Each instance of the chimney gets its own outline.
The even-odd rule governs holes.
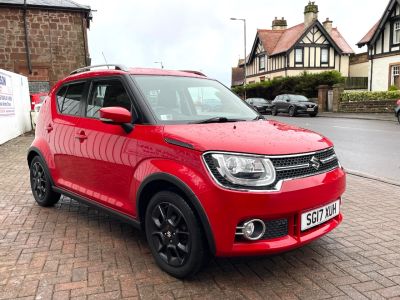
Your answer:
[[[304,16],[304,24],[306,28],[310,26],[312,23],[318,19],[318,5],[315,5],[315,2],[311,2],[311,0],[308,5],[305,7]]]
[[[332,27],[333,21],[329,20],[329,18],[327,18],[326,21],[323,22],[323,25],[326,31],[327,31],[330,35],[332,31]]]
[[[272,26],[272,30],[286,30],[287,28],[287,22],[282,16],[282,19],[278,19],[276,16],[274,21],[273,19]]]

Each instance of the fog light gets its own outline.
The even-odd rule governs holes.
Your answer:
[[[249,240],[257,240],[261,239],[264,234],[266,229],[265,224],[262,220],[257,219],[253,219],[253,220],[248,221],[243,224],[242,231],[243,237]]]

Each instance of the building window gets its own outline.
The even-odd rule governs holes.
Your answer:
[[[302,48],[298,48],[296,49],[295,50],[295,61],[296,65],[297,63],[302,64],[303,62],[303,50]]]
[[[394,38],[393,43],[395,44],[399,44],[400,42],[400,21],[398,21],[394,23],[394,31],[393,40]]]
[[[394,65],[396,66],[392,66],[391,79],[391,85],[398,86],[396,87],[400,88],[400,65]]]
[[[260,70],[265,70],[265,56],[263,55],[264,56],[260,56],[259,59],[259,70],[262,71]]]
[[[321,64],[328,64],[329,62],[329,49],[327,48],[322,48],[321,51]]]

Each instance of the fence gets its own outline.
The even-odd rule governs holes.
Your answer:
[[[368,89],[368,77],[347,77],[345,78],[344,89],[347,90],[359,90]]]

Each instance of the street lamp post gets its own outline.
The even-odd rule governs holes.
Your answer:
[[[246,71],[247,63],[247,59],[246,52],[247,54],[246,47],[246,19],[236,18],[231,18],[229,19],[239,21],[243,21],[244,27],[244,81],[243,85],[244,89],[244,99],[246,99],[246,91],[247,73],[247,69]]]
[[[162,70],[163,68],[164,70],[164,66],[162,62],[162,61],[157,61],[153,63],[160,64]]]

